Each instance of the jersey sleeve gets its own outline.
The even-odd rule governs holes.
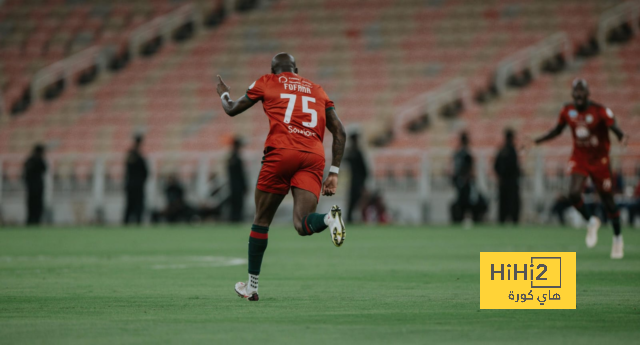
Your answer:
[[[325,99],[325,110],[335,109],[335,105],[334,103],[329,97],[324,90],[325,89],[321,89]]]
[[[246,92],[245,97],[246,97],[250,100],[256,102],[262,100],[263,100],[266,87],[266,83],[265,76],[263,76],[250,85]]]
[[[612,127],[615,123],[615,117],[613,112],[609,108],[605,107],[601,107],[601,112],[600,110],[602,120],[603,120],[607,127]]]
[[[335,109],[335,105],[333,101],[327,98],[327,101],[325,106],[326,108],[325,110]]]

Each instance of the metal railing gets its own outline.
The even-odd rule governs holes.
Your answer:
[[[97,70],[97,77],[107,72],[107,65],[115,50],[114,44],[107,45],[96,45],[61,60],[39,70],[33,77],[30,89],[32,104],[41,101],[42,90],[57,81],[63,80],[66,88],[75,85],[73,78],[79,72],[95,66]],[[192,21],[195,27],[201,27],[203,20],[201,13],[193,4],[186,4],[167,14],[153,19],[149,22],[142,24],[127,37],[124,42],[116,42],[116,44],[128,43],[132,59],[138,58],[141,46],[151,39],[162,36],[164,42],[171,42],[171,33],[179,27]],[[0,96],[0,105],[4,104],[1,94]],[[8,111],[6,103],[3,112]]]
[[[573,60],[571,42],[567,34],[563,32],[559,32],[550,36],[531,46],[525,48],[501,60],[498,64],[496,71],[496,87],[499,94],[506,90],[509,77],[513,74],[523,70],[528,69],[531,74],[532,79],[537,78],[542,70],[542,63],[546,60],[554,57],[558,54],[562,54],[567,65],[571,64]]]
[[[130,34],[128,39],[131,56],[135,58],[139,55],[141,46],[146,42],[157,37],[161,37],[164,42],[170,42],[172,32],[181,26],[192,21],[197,26],[201,26],[203,19],[200,13],[193,4],[186,4],[168,14],[157,17],[150,21],[141,25]]]
[[[411,121],[420,116],[425,115],[429,116],[430,120],[437,120],[437,116],[440,109],[444,106],[458,100],[465,106],[470,104],[470,91],[464,78],[455,78],[437,88],[421,94],[415,97],[401,106],[397,114],[394,118],[394,134],[399,135],[403,132],[406,125]]]

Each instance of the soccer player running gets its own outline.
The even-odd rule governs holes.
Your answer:
[[[568,168],[571,175],[569,199],[573,205],[588,223],[586,239],[587,248],[593,248],[597,242],[597,232],[601,224],[598,218],[590,214],[582,199],[582,193],[587,177],[591,177],[592,181],[598,192],[613,227],[614,234],[611,255],[611,259],[621,259],[623,255],[623,239],[621,233],[620,214],[612,193],[612,184],[609,153],[610,144],[608,131],[610,130],[615,134],[619,141],[626,145],[628,138],[617,125],[613,112],[608,108],[589,100],[589,88],[587,82],[582,79],[575,79],[572,85],[572,92],[573,104],[566,104],[561,111],[556,127],[543,136],[534,140],[535,145],[559,136],[567,125],[571,128],[574,145]]]
[[[261,77],[250,86],[245,95],[235,101],[231,99],[229,88],[218,75],[217,91],[221,98],[224,111],[230,116],[236,116],[260,101],[271,125],[265,144],[264,155],[255,193],[256,212],[250,234],[248,248],[248,283],[240,282],[235,285],[235,290],[238,295],[250,301],[258,301],[258,280],[264,253],[267,247],[269,227],[280,204],[290,188],[294,199],[293,222],[296,230],[300,236],[309,236],[329,228],[334,246],[341,246],[345,238],[345,229],[340,207],[335,205],[325,214],[315,213],[320,194],[330,197],[336,193],[339,168],[345,147],[346,135],[344,127],[337,115],[334,104],[320,86],[299,75],[294,57],[286,53],[279,53],[271,60],[271,73]],[[327,179],[322,183],[325,160],[323,142],[325,125],[333,135],[332,154],[332,164]]]

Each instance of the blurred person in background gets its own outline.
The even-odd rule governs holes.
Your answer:
[[[208,184],[209,196],[206,200],[199,205],[198,210],[198,216],[204,221],[209,219],[216,220],[220,220],[222,216],[224,207],[228,199],[228,185],[226,181],[222,182],[217,172],[214,172],[210,175]]]
[[[454,223],[461,223],[465,216],[472,208],[472,185],[474,177],[474,159],[470,152],[470,144],[467,132],[461,132],[459,139],[459,147],[453,157],[453,172],[452,181],[456,190],[457,195],[456,200],[452,206],[452,219]]]
[[[565,218],[565,211],[572,207],[571,201],[563,194],[561,193],[557,195],[550,211],[550,218],[556,216],[559,222],[563,227],[566,223]]]
[[[44,158],[45,148],[41,143],[34,146],[32,153],[24,163],[23,176],[27,191],[27,225],[36,225],[41,223],[41,221],[44,209],[44,176],[47,170],[47,164]]]
[[[365,223],[381,224],[385,224],[389,223],[390,219],[387,209],[387,207],[382,195],[379,191],[375,191],[370,194],[365,192],[363,198],[365,201],[362,210],[362,218]]]
[[[240,222],[243,220],[245,196],[248,190],[246,179],[246,176],[241,155],[242,140],[239,138],[234,138],[232,146],[232,150],[227,163],[227,168],[230,187],[230,193],[228,201],[230,212],[230,222]]]
[[[351,170],[351,183],[348,198],[348,207],[346,221],[350,223],[353,222],[353,216],[354,210],[358,205],[365,190],[366,181],[369,175],[364,153],[361,148],[359,142],[359,132],[352,132],[349,137],[350,146],[346,153],[345,159]]]
[[[165,196],[167,200],[167,204],[164,210],[152,213],[152,222],[156,223],[162,220],[172,223],[183,221],[185,222],[190,221],[195,214],[195,212],[187,203],[185,199],[185,193],[184,188],[178,179],[177,175],[172,174],[168,177],[165,189]]]
[[[135,135],[133,147],[127,153],[125,164],[126,167],[125,178],[126,204],[124,218],[124,224],[128,224],[134,222],[141,224],[144,210],[145,184],[148,177],[148,169],[146,160],[141,152],[141,148],[143,140],[143,135]]]
[[[499,221],[502,225],[508,220],[512,221],[515,225],[519,222],[520,206],[519,180],[521,172],[517,152],[515,146],[515,135],[514,131],[510,129],[506,129],[504,146],[499,150],[495,159],[494,170],[498,178],[499,191]]]
[[[625,180],[623,172],[621,168],[618,168],[616,171],[612,172],[612,176],[613,184],[612,190],[615,195],[622,195],[624,194],[625,184]]]

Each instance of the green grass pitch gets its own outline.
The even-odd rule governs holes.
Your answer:
[[[584,231],[548,227],[476,227],[470,230],[453,227],[351,226],[344,247],[334,248],[327,233],[300,238],[291,227],[273,226],[260,280],[260,301],[252,304],[234,295],[233,284],[246,278],[245,260],[249,226],[205,225],[195,227],[121,228],[82,228],[0,229],[0,344],[434,344],[453,343],[515,344],[576,344],[639,343],[640,330],[640,235],[637,230],[625,229],[625,259],[617,261],[610,260],[611,231],[606,227],[601,228],[599,245],[591,251],[584,247]],[[577,251],[577,310],[479,310],[479,255],[481,251]]]

